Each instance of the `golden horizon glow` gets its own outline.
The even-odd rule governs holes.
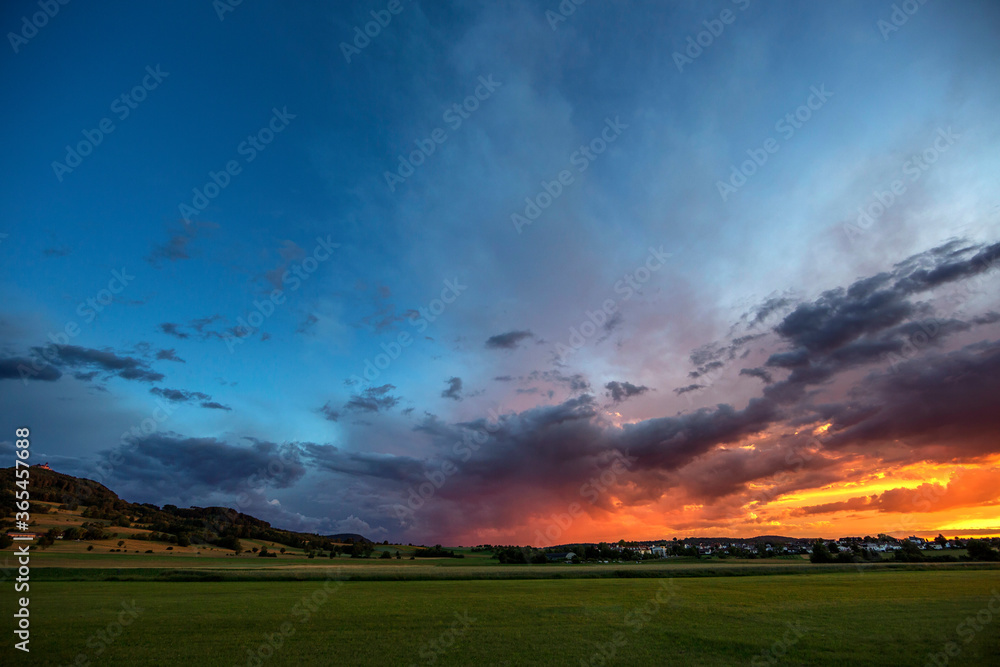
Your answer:
[[[767,491],[796,478],[794,473],[770,480],[747,483],[743,490],[710,502],[699,502],[680,486],[668,486],[662,497],[635,502],[619,490],[609,494],[603,507],[612,509],[591,514],[589,505],[569,526],[559,530],[558,539],[546,540],[553,543],[710,537],[744,538],[774,533],[793,538],[860,536],[883,533],[899,537],[916,535],[930,539],[941,533],[948,537],[1000,537],[1000,464],[1000,456],[992,456],[973,462],[949,463],[916,462],[887,467],[879,461],[863,461],[852,455],[844,455],[839,473],[844,478],[818,487],[769,496]],[[714,451],[756,451],[755,445],[737,444]],[[545,512],[531,517],[552,523]],[[522,535],[524,526],[512,532]],[[530,533],[538,540],[534,527]],[[838,470],[834,461],[831,470]]]

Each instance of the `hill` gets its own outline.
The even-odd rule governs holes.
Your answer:
[[[340,533],[336,534],[325,536],[336,542],[343,543],[370,542],[371,541],[359,534],[355,533]]]
[[[115,537],[174,545],[181,548],[208,546],[239,553],[247,541],[295,549],[331,551],[346,543],[370,545],[371,541],[357,533],[327,536],[277,529],[261,519],[224,507],[201,507],[179,508],[173,505],[158,506],[147,503],[132,503],[124,500],[108,488],[92,480],[79,478],[32,466],[30,486],[31,531],[51,532],[47,544],[59,537],[94,542],[111,540]],[[14,528],[13,518],[16,511],[14,468],[2,468],[0,472],[0,523],[4,533]]]

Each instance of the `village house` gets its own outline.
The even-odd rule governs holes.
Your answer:
[[[549,562],[571,562],[576,555],[574,552],[564,552],[560,553],[550,553],[544,554]]]

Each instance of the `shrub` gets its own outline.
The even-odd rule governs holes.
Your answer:
[[[810,561],[813,563],[829,563],[834,562],[835,558],[831,553],[825,543],[820,540],[817,540],[812,549],[812,553],[810,555]]]

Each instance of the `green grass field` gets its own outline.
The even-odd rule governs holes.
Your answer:
[[[774,647],[784,654],[781,665],[923,665],[929,652],[941,652],[948,641],[956,641],[962,652],[948,664],[996,665],[1000,651],[1000,613],[964,643],[958,624],[987,608],[991,591],[1000,590],[1000,569],[942,569],[923,571],[881,569],[869,571],[822,570],[815,574],[727,577],[693,577],[519,580],[171,582],[39,581],[31,585],[31,656],[19,654],[3,664],[66,665],[83,655],[80,664],[137,665],[317,665],[324,664],[420,665],[599,665],[745,665]],[[10,624],[14,595],[2,595],[2,615]],[[4,630],[4,656],[11,655],[11,632]],[[123,603],[137,605],[131,616]]]

